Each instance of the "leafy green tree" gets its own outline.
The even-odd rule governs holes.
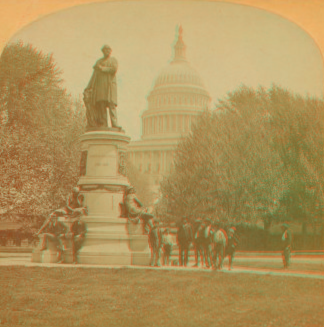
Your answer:
[[[15,43],[7,46],[2,53],[0,60],[0,110],[2,119],[0,129],[0,208],[10,217],[21,217],[28,219],[39,216],[44,216],[61,205],[65,199],[66,195],[77,182],[79,173],[80,150],[77,140],[84,130],[85,122],[84,108],[80,99],[73,99],[61,85],[61,78],[62,72],[57,68],[52,56],[41,53],[30,45]]]
[[[171,220],[183,216],[207,216],[226,222],[242,221],[255,222],[262,218],[269,229],[272,220],[305,219],[312,220],[323,215],[323,101],[318,99],[304,98],[293,94],[274,85],[270,90],[242,87],[231,93],[217,104],[215,110],[203,112],[189,136],[179,143],[174,162],[174,170],[161,186],[163,197],[161,204],[169,214]]]

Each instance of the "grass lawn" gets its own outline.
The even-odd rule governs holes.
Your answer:
[[[266,326],[284,327],[295,326],[319,327],[324,325],[323,306],[324,280],[242,274],[231,274],[218,272],[190,271],[174,271],[123,269],[45,268],[47,267],[12,267],[0,267],[1,278],[0,317],[0,326],[43,326],[67,327],[82,326],[88,327],[115,326],[255,326],[261,327]]]

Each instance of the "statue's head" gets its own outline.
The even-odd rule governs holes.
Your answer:
[[[72,189],[72,193],[75,195],[77,195],[80,191],[79,187],[75,187]]]
[[[112,51],[111,47],[108,45],[104,45],[101,50],[106,57],[110,55]]]

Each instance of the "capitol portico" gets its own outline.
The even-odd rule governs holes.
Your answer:
[[[142,134],[140,140],[131,142],[128,147],[128,156],[130,160],[140,172],[148,174],[150,185],[154,193],[158,193],[159,184],[163,176],[169,173],[172,169],[173,155],[179,140],[190,132],[192,126],[200,112],[204,109],[209,107],[211,99],[199,75],[194,68],[192,68],[186,59],[185,52],[185,46],[182,36],[182,28],[179,26],[174,47],[174,53],[172,61],[161,72],[155,80],[153,88],[147,98],[148,107],[141,116],[142,124]]]

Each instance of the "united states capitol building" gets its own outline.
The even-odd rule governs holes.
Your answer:
[[[183,40],[183,31],[181,25],[177,30],[176,41],[174,44],[174,51],[172,60],[160,73],[155,80],[147,98],[147,108],[143,113],[141,117],[142,134],[140,140],[131,142],[128,147],[128,156],[130,160],[141,173],[148,174],[151,191],[157,195],[159,194],[159,185],[164,175],[169,174],[172,168],[174,152],[180,139],[189,133],[193,124],[202,110],[210,106],[211,98],[201,78],[195,69],[187,61],[185,53],[186,47]]]

